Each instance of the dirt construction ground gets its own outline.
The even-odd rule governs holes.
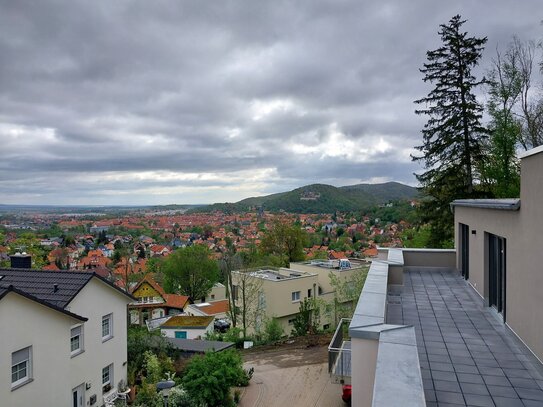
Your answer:
[[[244,368],[254,367],[254,374],[249,386],[241,390],[243,391],[240,407],[313,407],[317,406],[346,407],[341,398],[341,385],[331,383],[327,368],[327,343],[309,347],[302,343],[293,343],[264,348],[260,348],[244,352]]]

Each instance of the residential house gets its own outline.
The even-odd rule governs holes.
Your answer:
[[[162,335],[168,338],[187,339],[204,339],[207,333],[212,333],[214,328],[213,329],[214,316],[194,316],[178,315],[170,317],[164,324],[160,325],[160,328]]]
[[[149,248],[149,256],[152,257],[166,256],[170,254],[171,250],[166,246],[155,244],[157,245],[151,245]]]
[[[184,313],[185,308],[190,304],[189,297],[175,294],[167,294],[159,284],[152,278],[151,274],[147,274],[132,290],[132,294],[136,301],[129,304],[129,308],[130,320],[132,324],[141,325],[146,323],[146,321]]]
[[[20,269],[0,269],[0,319],[4,328],[0,341],[0,404],[12,407],[22,407],[38,405],[49,406],[102,406],[105,397],[110,396],[120,380],[126,381],[127,345],[126,306],[132,299],[128,294],[116,288],[106,280],[91,272],[66,272]]]
[[[213,286],[210,291],[206,296],[201,299],[193,301],[196,303],[205,302],[209,302],[226,299],[226,288],[222,283],[217,282]]]
[[[196,316],[212,316],[216,319],[224,319],[228,317],[229,305],[229,300],[225,299],[221,300],[207,302],[204,302],[196,304],[191,304],[187,307],[185,311],[187,315]]]

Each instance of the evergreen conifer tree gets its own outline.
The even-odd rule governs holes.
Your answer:
[[[449,205],[452,200],[462,198],[472,198],[477,196],[477,174],[476,169],[483,158],[482,144],[486,131],[481,124],[483,107],[476,99],[474,90],[486,81],[477,79],[471,71],[480,61],[487,38],[470,37],[467,33],[462,31],[462,25],[466,22],[457,14],[446,24],[440,25],[439,34],[443,43],[438,49],[427,52],[427,62],[420,71],[424,74],[423,81],[431,83],[434,87],[427,96],[414,102],[425,107],[414,112],[430,117],[422,130],[423,144],[415,148],[423,154],[411,157],[416,161],[421,161],[426,171],[416,176],[428,198],[421,205],[422,219],[430,224],[431,235],[429,245],[440,247],[447,246],[453,239],[453,218]]]

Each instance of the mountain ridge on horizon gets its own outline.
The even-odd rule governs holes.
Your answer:
[[[192,209],[188,212],[209,212],[217,210],[227,212],[242,212],[254,207],[262,206],[264,210],[306,213],[332,213],[336,211],[353,211],[367,209],[373,206],[397,200],[418,198],[419,194],[418,189],[395,181],[385,183],[373,184],[364,183],[338,187],[326,184],[311,184],[294,189],[290,191],[255,197],[246,198],[236,202],[217,203]]]

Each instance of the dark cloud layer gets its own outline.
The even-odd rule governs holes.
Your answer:
[[[409,160],[414,146],[420,143],[420,128],[425,120],[414,115],[413,101],[428,92],[419,72],[427,50],[439,46],[438,26],[458,12],[469,20],[466,27],[472,34],[489,37],[484,65],[488,64],[497,45],[505,46],[515,33],[522,39],[538,39],[542,37],[538,0],[513,3],[503,0],[440,2],[428,0],[371,2],[347,0],[185,2],[169,1],[126,1],[104,2],[70,1],[0,1],[0,203],[71,204],[129,204],[234,201],[253,195],[276,192],[315,182],[338,185],[393,180],[416,185],[413,173],[421,169]]]

